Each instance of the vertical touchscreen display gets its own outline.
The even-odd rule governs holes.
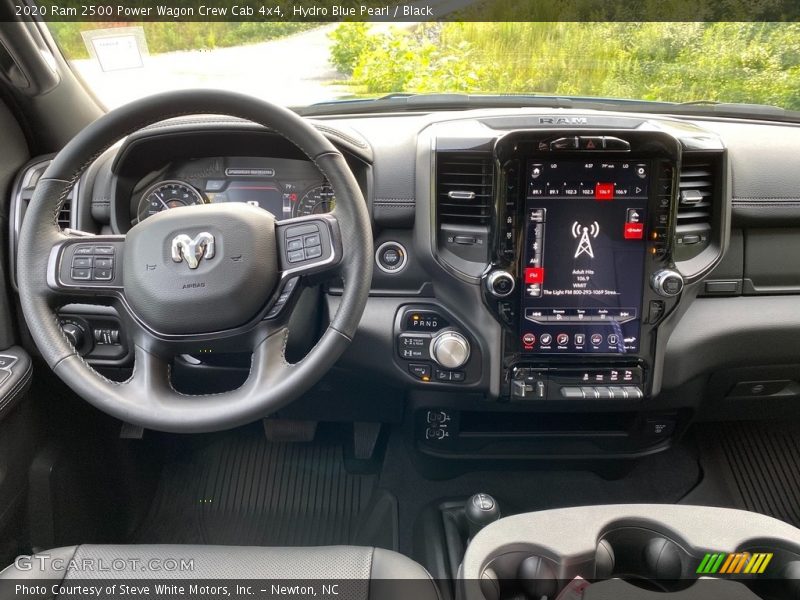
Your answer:
[[[650,165],[646,162],[600,161],[534,161],[527,164],[524,239],[522,258],[521,349],[525,353],[548,354],[597,353],[621,354],[638,352],[646,237],[645,227]]]

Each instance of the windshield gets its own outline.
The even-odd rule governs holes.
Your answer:
[[[739,23],[455,22],[433,23],[183,22],[111,23],[51,22],[50,30],[68,60],[100,100],[112,108],[142,96],[168,90],[199,87],[221,88],[251,94],[281,105],[298,106],[354,98],[372,98],[401,93],[529,94],[677,102],[713,102],[769,105],[800,112],[800,23]]]

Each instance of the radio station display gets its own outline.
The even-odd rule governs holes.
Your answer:
[[[622,354],[638,352],[646,243],[645,225],[650,165],[645,161],[532,161],[527,164],[522,287],[520,346],[525,354]]]

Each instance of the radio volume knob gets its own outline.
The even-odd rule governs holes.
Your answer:
[[[682,275],[676,271],[671,269],[663,269],[653,274],[651,281],[651,286],[656,293],[665,297],[674,297],[682,292],[684,285],[684,281]]]
[[[430,355],[440,366],[449,369],[456,369],[462,366],[468,361],[470,354],[470,346],[468,340],[461,334],[453,330],[442,332],[432,339],[430,350]]]
[[[501,270],[497,270],[490,272],[486,279],[486,286],[489,292],[496,297],[507,297],[513,292],[515,285],[514,277],[508,272]]]

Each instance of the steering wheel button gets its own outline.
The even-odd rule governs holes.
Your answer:
[[[306,258],[302,249],[299,250],[288,252],[288,259],[289,263],[293,263],[302,261]]]
[[[305,248],[305,259],[319,258],[322,254],[321,246],[313,246]]]
[[[303,247],[303,242],[301,238],[294,238],[287,241],[286,246],[288,251],[292,251],[301,250]]]
[[[94,267],[96,268],[109,269],[113,268],[113,264],[114,262],[112,257],[98,257],[94,259]],[[75,263],[76,258],[73,262],[73,267],[78,266]],[[86,266],[91,266],[91,262],[90,264]]]
[[[114,255],[115,251],[114,247],[109,245],[99,245],[94,247],[94,255]]]
[[[111,269],[105,268],[94,268],[93,275],[92,279],[99,281],[108,281],[112,279],[113,273]]]
[[[299,279],[298,277],[293,277],[286,282],[283,288],[283,292],[287,293],[291,293],[294,289],[298,283]]]
[[[307,247],[317,246],[321,244],[320,236],[318,233],[313,235],[305,236],[304,241],[304,246]]]
[[[72,268],[89,268],[93,266],[93,261],[92,257],[88,256],[74,256],[72,262]]]
[[[315,224],[307,224],[290,227],[286,230],[286,234],[287,238],[292,238],[296,237],[310,234],[319,233],[319,227]]]
[[[74,280],[90,280],[91,278],[92,270],[88,268],[73,268],[71,272],[71,278]]]
[[[78,256],[82,256],[91,255],[94,253],[94,246],[90,245],[77,245],[74,251],[74,255]]]

